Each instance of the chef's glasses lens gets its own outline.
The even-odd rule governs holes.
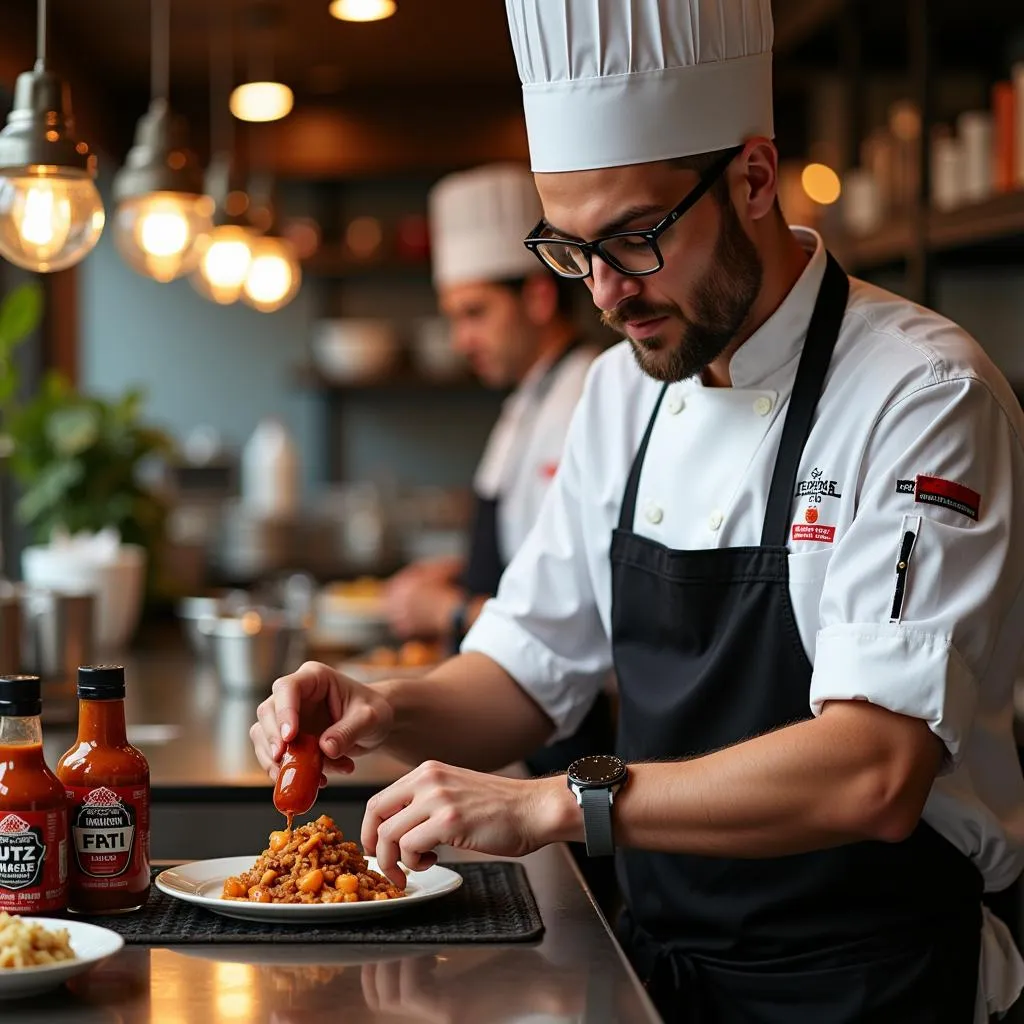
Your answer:
[[[537,247],[537,252],[546,264],[559,275],[567,277],[586,277],[589,273],[589,261],[586,252],[576,245],[554,241],[540,243]]]
[[[605,239],[597,244],[597,250],[600,256],[615,269],[628,274],[646,274],[658,269],[660,262],[648,239],[642,235],[622,235]],[[587,252],[577,244],[558,241],[546,241],[537,245],[537,251],[546,264],[558,274],[568,277],[585,277],[591,272]]]

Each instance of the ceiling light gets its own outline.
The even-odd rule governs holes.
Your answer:
[[[288,304],[298,292],[301,285],[301,269],[294,246],[288,239],[274,235],[266,235],[253,240],[251,260],[242,291],[242,301],[262,312],[274,312]]]
[[[277,120],[286,116],[292,110],[294,99],[292,90],[282,83],[269,81],[247,82],[235,88],[230,96],[230,108],[235,117],[241,120],[252,122],[265,122]]]
[[[203,195],[202,173],[196,156],[189,149],[185,120],[173,114],[168,101],[169,73],[170,0],[153,0],[151,7],[151,103],[148,111],[138,122],[134,143],[112,185],[117,206],[114,221],[115,244],[127,264],[138,273],[164,283],[191,271],[199,260],[202,241],[210,230],[213,202]]]
[[[368,22],[387,19],[396,12],[396,0],[333,0],[329,7],[329,13],[336,19],[353,22]]]
[[[75,140],[67,86],[46,67],[46,0],[39,0],[37,9],[38,31],[37,59],[33,70],[18,75],[13,107],[0,134],[0,256],[25,269],[42,272],[58,271],[79,262],[96,245],[104,225],[103,205],[94,182],[96,161],[85,143]]]
[[[832,168],[820,163],[810,163],[804,169],[801,176],[802,187],[810,199],[821,205],[831,205],[839,199],[841,192],[841,183],[838,175]]]

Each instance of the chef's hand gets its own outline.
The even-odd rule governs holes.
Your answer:
[[[387,583],[384,596],[386,613],[391,631],[401,639],[416,637],[436,639],[448,634],[453,613],[462,599],[462,592],[452,583],[428,573],[408,573],[404,571],[394,577]]]
[[[358,683],[322,663],[306,662],[295,672],[274,682],[271,696],[262,702],[257,709],[257,722],[249,729],[258,762],[275,782],[286,743],[301,731],[318,735],[325,769],[348,773],[354,769],[353,758],[376,748],[384,742],[392,726],[393,712],[387,701],[375,688]]]
[[[363,821],[360,839],[367,854],[376,856],[381,871],[400,888],[406,881],[399,860],[413,871],[428,869],[437,860],[434,848],[441,844],[488,854],[510,857],[523,856],[558,838],[567,818],[579,812],[562,776],[524,780],[471,771],[429,760],[369,800]]]

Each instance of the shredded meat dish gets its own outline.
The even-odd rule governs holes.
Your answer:
[[[297,828],[270,833],[268,846],[248,872],[226,879],[223,890],[223,899],[248,902],[294,904],[343,903],[400,898],[403,894],[389,879],[370,869],[356,844],[345,840],[342,833],[329,816],[322,815],[315,820]]]

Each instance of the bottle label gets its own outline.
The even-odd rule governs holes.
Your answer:
[[[0,910],[13,913],[46,912],[63,909],[66,903],[67,887],[67,812],[62,808],[38,811],[10,812],[0,817]]]
[[[119,888],[117,880],[132,877],[141,871],[148,873],[149,826],[148,813],[148,787],[135,785],[120,787],[68,787],[67,793],[71,809],[70,820],[78,883],[95,882],[88,888]]]

